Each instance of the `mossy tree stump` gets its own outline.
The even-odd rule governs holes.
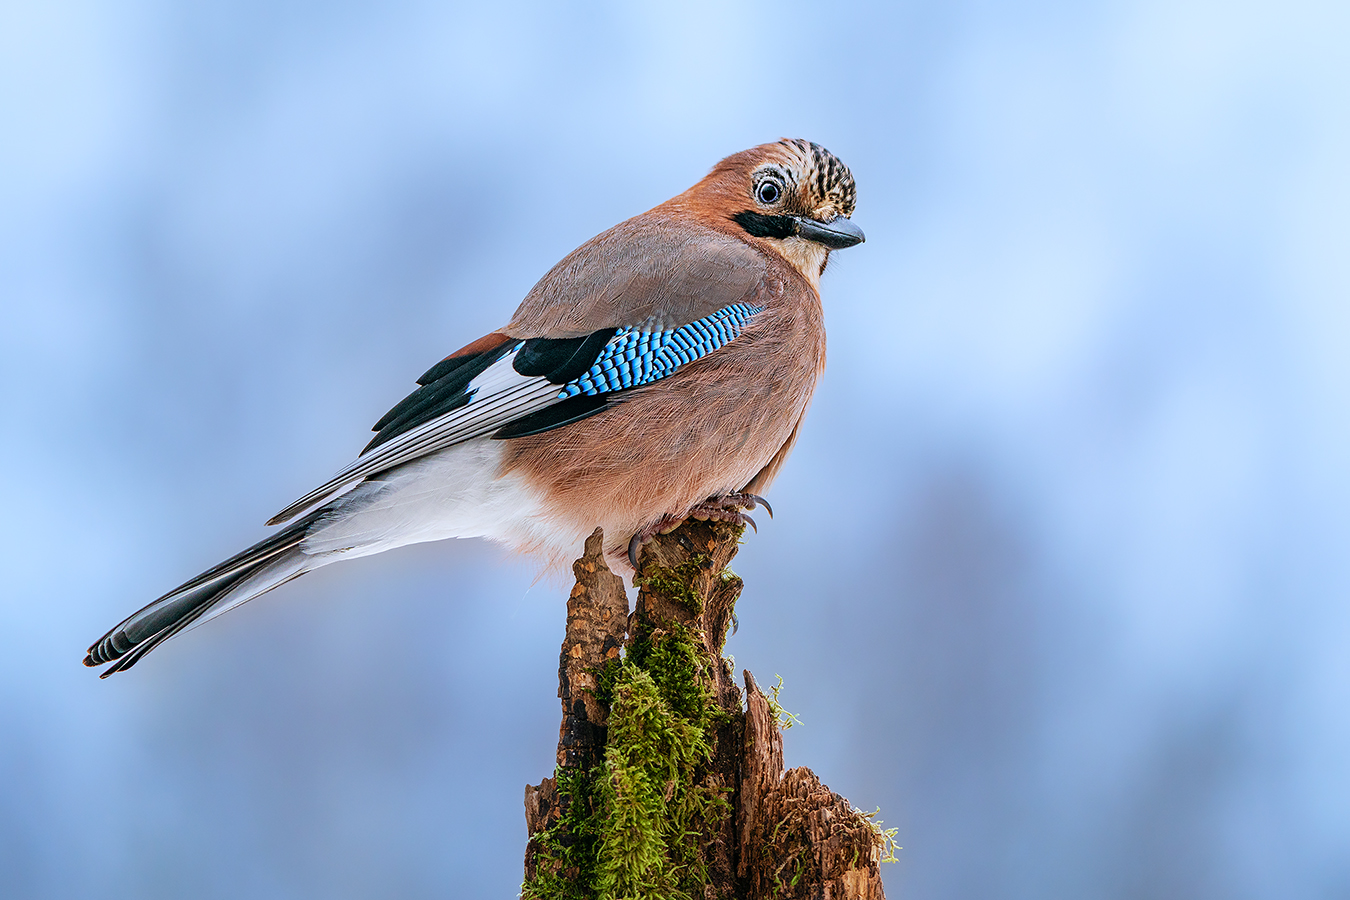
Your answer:
[[[646,544],[639,555],[638,600],[631,616],[623,583],[604,563],[602,534],[597,528],[573,568],[577,580],[569,598],[567,629],[560,656],[559,689],[563,712],[554,776],[526,789],[527,846],[523,898],[545,898],[701,898],[801,898],[882,900],[879,866],[887,840],[872,819],[826,788],[808,768],[784,769],[778,709],[746,671],[744,698],[721,652],[743,582],[728,570],[743,528],[724,523],[692,520]]]

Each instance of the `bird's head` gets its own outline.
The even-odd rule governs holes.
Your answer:
[[[856,205],[856,185],[848,167],[825,148],[803,139],[785,139],[734,154],[721,161],[704,180],[683,196],[696,202],[701,213],[717,215],[757,243],[765,244],[784,256],[815,285],[828,262],[829,251],[853,246],[864,241],[863,231],[849,219]]]

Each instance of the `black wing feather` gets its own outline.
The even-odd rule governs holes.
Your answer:
[[[477,359],[482,354],[467,354],[463,356],[449,357],[440,361],[415,381],[419,385],[426,385],[436,381],[449,374],[456,369]]]
[[[522,417],[500,428],[492,434],[492,439],[502,439],[515,438],[542,433],[580,420],[600,412],[608,406],[609,400],[604,396],[577,395],[561,401],[544,409]]]
[[[519,374],[532,377],[542,376],[552,383],[563,385],[579,377],[591,367],[607,343],[617,332],[618,328],[602,329],[581,337],[561,339],[537,338],[526,340],[513,361],[513,367]]]
[[[516,344],[508,343],[487,352],[444,360],[431,368],[419,381],[422,386],[414,391],[382,417],[374,427],[376,435],[362,451],[363,454],[394,437],[423,423],[467,404],[471,398],[466,389],[471,381],[508,352]]]
[[[388,411],[374,426],[375,436],[361,452],[366,452],[423,423],[468,404],[471,398],[468,388],[471,381],[515,347],[520,347],[511,365],[519,374],[529,377],[544,377],[550,382],[561,385],[572,381],[590,368],[618,329],[608,328],[575,338],[558,339],[540,338],[529,339],[520,344],[510,342],[484,353],[448,358],[431,367],[417,382],[421,386]],[[566,410],[581,410],[581,404],[558,404],[567,408],[554,414],[552,408],[524,417],[532,422],[528,430],[510,436],[538,433],[593,414],[603,407],[603,401],[580,416]],[[515,428],[515,422],[505,428]],[[496,436],[504,436],[501,429]]]

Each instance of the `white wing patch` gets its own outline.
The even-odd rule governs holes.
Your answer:
[[[471,398],[465,406],[423,423],[372,448],[329,480],[290,505],[271,520],[269,524],[282,522],[358,481],[452,445],[488,434],[516,419],[545,408],[559,401],[559,387],[540,376],[521,376],[513,367],[518,345],[471,381],[467,390]]]

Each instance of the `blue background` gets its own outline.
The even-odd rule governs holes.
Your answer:
[[[748,541],[735,565],[748,583],[729,651],[764,680],[785,676],[784,704],[803,720],[787,737],[787,758],[900,829],[901,861],[885,870],[893,898],[1350,898],[1350,58],[1345,4],[1159,0],[1106,3],[568,4],[43,2],[0,10],[0,466],[6,474],[0,530],[0,877],[6,898],[513,897],[521,879],[523,787],[550,773],[558,716],[555,674],[566,587],[534,580],[533,567],[479,541],[426,545],[326,569],[170,643],[129,674],[101,682],[78,664],[86,645],[130,610],[266,533],[261,521],[351,459],[373,423],[436,359],[501,324],[546,268],[589,236],[684,189],[724,155],[780,136],[809,137],[836,152],[855,172],[866,245],[837,255],[824,281],[831,361],[797,451],[770,495],[779,516]]]

